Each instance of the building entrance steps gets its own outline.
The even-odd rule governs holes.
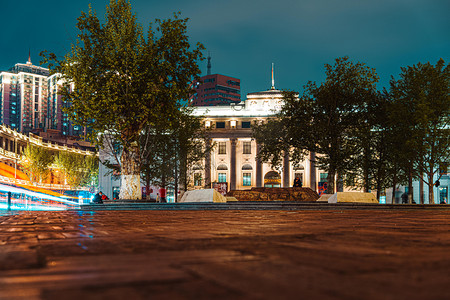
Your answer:
[[[125,201],[116,203],[109,202],[104,204],[95,204],[81,205],[80,208],[75,208],[71,210],[92,211],[123,210],[450,210],[450,205],[443,205],[395,204],[351,203],[336,203],[314,202],[282,201],[233,201],[225,203],[157,203],[129,202]]]

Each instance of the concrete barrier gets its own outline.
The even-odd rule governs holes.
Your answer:
[[[179,202],[182,203],[201,202],[222,203],[226,203],[227,201],[226,197],[217,192],[215,189],[200,189],[202,190],[198,190],[186,191]]]
[[[328,199],[332,196],[334,195],[332,194],[322,194],[318,200],[317,198],[317,202],[328,202]]]
[[[328,199],[328,203],[378,203],[377,199],[376,198],[372,193],[354,192],[338,192],[329,197]]]

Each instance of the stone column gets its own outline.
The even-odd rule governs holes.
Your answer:
[[[231,138],[233,139],[230,139],[231,145],[231,153],[230,158],[231,162],[230,167],[230,190],[235,190],[236,188],[236,147],[237,141],[235,138]]]
[[[262,180],[262,164],[259,158],[258,157],[260,150],[260,146],[261,145],[257,144],[257,151],[256,155],[257,155],[255,159],[256,161],[256,187],[263,187]]]
[[[315,152],[310,152],[310,187],[313,191],[317,191],[316,182],[316,175],[315,160],[315,156],[316,156]]]
[[[208,151],[205,155],[205,188],[211,188],[211,151]],[[210,147],[211,145],[211,140],[209,137],[206,142],[207,143],[207,147]]]
[[[290,177],[289,158],[289,153],[288,151],[284,151],[283,162],[283,187],[285,188],[290,187]]]

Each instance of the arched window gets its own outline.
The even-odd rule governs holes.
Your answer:
[[[267,173],[266,174],[264,177],[264,187],[281,187],[281,177],[279,173],[275,171],[271,171]]]
[[[218,166],[217,169],[218,170],[228,170],[227,166],[224,164],[222,164]]]
[[[303,165],[299,165],[294,167],[294,171],[300,171],[304,170],[304,166]]]
[[[249,171],[247,170],[252,170],[252,166],[249,164],[245,164],[242,166],[242,170]]]

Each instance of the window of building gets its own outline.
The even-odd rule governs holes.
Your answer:
[[[202,174],[200,173],[195,173],[194,176],[194,186],[201,186],[202,184]]]
[[[216,128],[225,128],[225,122],[216,122]]]
[[[296,172],[294,175],[294,179],[299,178],[300,180],[300,186],[303,186],[303,173]]]
[[[218,150],[218,154],[226,154],[226,142],[219,142],[218,145],[219,146]]]
[[[327,182],[328,174],[326,173],[320,173],[320,182]]]
[[[217,170],[228,170],[227,166],[224,164],[220,164],[217,168]]]
[[[251,142],[243,142],[243,154],[251,154]]]
[[[243,173],[243,186],[251,186],[251,173]]]
[[[251,122],[249,121],[244,121],[246,122],[242,122],[242,128],[251,128]]]
[[[231,80],[227,80],[227,84],[236,86],[240,86],[240,82],[235,81]]]
[[[226,177],[226,173],[218,173],[218,182],[227,182]]]

